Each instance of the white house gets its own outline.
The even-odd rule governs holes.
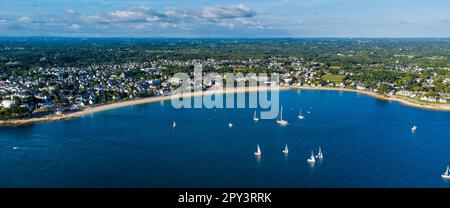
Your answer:
[[[13,101],[9,100],[3,100],[1,103],[2,107],[5,108],[10,108],[13,103]]]

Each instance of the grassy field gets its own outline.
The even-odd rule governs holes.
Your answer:
[[[337,83],[341,83],[343,80],[345,76],[343,75],[338,75],[326,74],[328,75],[324,75],[320,78],[323,80],[327,80],[331,82]]]

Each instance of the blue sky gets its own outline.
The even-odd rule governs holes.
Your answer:
[[[263,0],[227,0],[223,1],[211,0],[74,0],[19,0],[11,1],[1,0],[0,5],[0,36],[39,36],[104,37],[450,37],[450,1],[446,0]]]

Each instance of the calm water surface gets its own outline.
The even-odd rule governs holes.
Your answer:
[[[261,120],[255,123],[252,119],[254,109],[174,109],[168,101],[115,109],[61,122],[39,123],[27,126],[0,128],[0,187],[450,187],[450,182],[443,181],[440,176],[450,161],[450,113],[413,108],[395,102],[383,101],[350,92],[292,90],[280,92],[280,101],[284,108],[284,116],[291,124],[286,127],[278,126],[274,120]],[[319,146],[323,148],[324,158],[312,167],[305,162],[311,150],[317,151]],[[263,154],[260,159],[255,158],[256,144],[260,144]],[[303,109],[305,120],[298,120],[299,107]],[[285,144],[289,145],[289,155],[285,156],[282,152]],[[419,130],[413,135],[410,130],[415,123]],[[172,123],[175,119],[178,128],[172,130]],[[230,122],[234,124],[234,128],[227,128]]]

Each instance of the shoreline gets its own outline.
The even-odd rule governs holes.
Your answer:
[[[290,89],[316,90],[333,91],[341,91],[352,92],[362,94],[378,99],[382,100],[399,102],[401,104],[412,107],[430,110],[441,111],[450,111],[450,104],[435,104],[423,103],[407,98],[400,97],[396,96],[388,96],[377,93],[376,92],[344,88],[339,88],[317,87],[307,87],[295,86],[291,86]]]
[[[376,99],[391,101],[395,101],[407,106],[431,110],[444,111],[450,111],[450,104],[428,104],[419,102],[405,98],[382,95],[374,92],[353,89],[341,88],[317,87],[289,86],[278,86],[274,87],[265,86],[255,87],[234,88],[231,92],[222,89],[218,90],[194,92],[186,94],[180,94],[182,98],[208,95],[216,93],[222,94],[231,93],[253,92],[261,90],[269,90],[277,87],[280,90],[293,90],[295,89],[306,90],[341,91],[352,92],[367,95]],[[49,122],[66,120],[76,118],[95,113],[119,108],[143,104],[161,101],[170,100],[172,96],[168,95],[169,96],[159,96],[123,101],[85,108],[80,111],[61,115],[51,115],[43,117],[26,119],[4,120],[0,120],[0,126],[15,126],[26,125],[38,122]]]

